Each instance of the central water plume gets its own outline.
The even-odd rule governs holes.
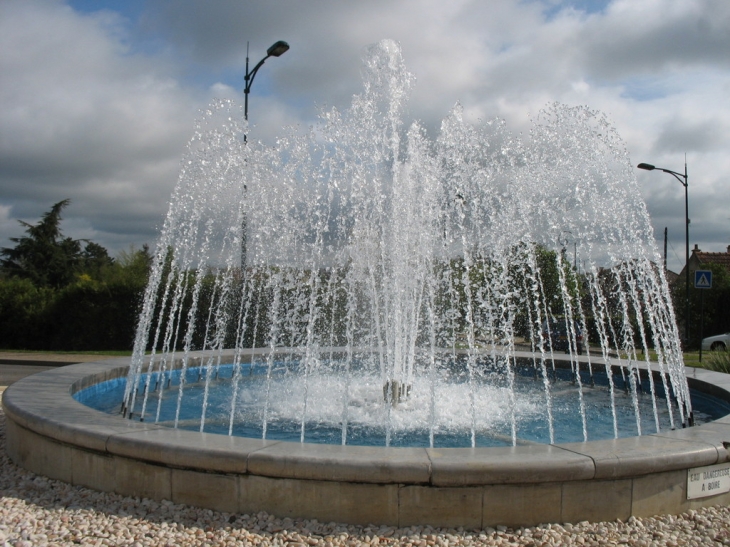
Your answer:
[[[206,112],[190,144],[164,226],[140,318],[123,411],[134,418],[159,420],[161,399],[176,393],[178,404],[173,425],[179,425],[188,375],[171,384],[173,367],[201,367],[196,380],[204,387],[197,404],[201,432],[210,418],[209,392],[218,381],[224,348],[235,349],[224,416],[231,434],[241,420],[255,420],[264,439],[272,423],[296,424],[301,442],[320,425],[339,428],[343,445],[364,422],[384,431],[385,445],[404,428],[415,427],[402,413],[419,405],[417,426],[427,431],[430,446],[441,432],[460,427],[474,446],[495,422],[505,424],[512,444],[518,443],[525,405],[519,400],[517,351],[528,350],[535,379],[542,384],[541,406],[550,441],[554,442],[553,397],[557,348],[568,353],[574,395],[582,412],[582,439],[590,438],[584,411],[584,381],[593,381],[595,354],[600,354],[613,416],[614,437],[618,435],[612,362],[619,355],[631,363],[620,379],[634,406],[636,434],[642,434],[642,398],[650,398],[654,431],[689,421],[690,404],[673,311],[649,221],[623,143],[604,116],[587,108],[552,104],[537,116],[528,139],[515,138],[499,120],[477,126],[465,122],[458,104],[445,119],[435,142],[417,122],[405,127],[402,114],[413,82],[395,42],[385,40],[369,48],[364,64],[364,89],[347,110],[328,109],[308,135],[289,134],[270,147],[242,137],[248,131],[236,106],[221,100]],[[656,373],[648,376],[648,393],[639,393],[640,365]],[[377,410],[363,413],[362,382],[371,386],[368,404]],[[500,400],[491,418],[484,397]],[[209,350],[206,359],[191,359],[191,350]],[[654,349],[657,362],[636,360]],[[256,375],[256,397],[245,389]],[[253,397],[259,402],[256,413],[246,411]],[[153,355],[144,366],[145,350]]]

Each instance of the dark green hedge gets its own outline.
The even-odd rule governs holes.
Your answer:
[[[7,349],[77,351],[112,350],[128,350],[132,348],[139,306],[145,285],[121,280],[102,283],[91,280],[83,280],[60,289],[40,288],[34,286],[30,281],[22,279],[0,279],[0,348]]]

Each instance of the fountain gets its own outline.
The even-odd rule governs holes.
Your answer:
[[[403,128],[402,115],[412,81],[396,43],[385,41],[371,48],[365,64],[365,92],[355,97],[349,111],[324,111],[321,124],[308,135],[281,138],[273,148],[243,140],[244,128],[230,103],[220,102],[207,112],[190,147],[162,235],[142,314],[124,400],[125,414],[158,421],[172,370],[168,365],[180,355],[183,368],[202,365],[205,387],[200,403],[199,430],[209,418],[209,386],[225,363],[214,355],[234,347],[231,406],[215,419],[228,421],[231,433],[241,419],[260,423],[261,438],[267,439],[272,421],[298,422],[301,441],[322,422],[338,425],[344,445],[364,418],[356,419],[357,409],[372,403],[367,420],[384,433],[385,447],[398,432],[398,407],[420,386],[419,402],[428,409],[421,418],[432,448],[440,432],[459,421],[475,447],[479,432],[488,428],[479,400],[487,375],[503,380],[510,438],[517,445],[520,425],[515,394],[516,340],[527,340],[541,382],[550,443],[555,443],[550,377],[559,340],[543,336],[545,324],[560,324],[580,397],[583,371],[592,379],[594,365],[590,352],[580,361],[581,335],[586,333],[609,369],[611,356],[626,355],[631,364],[628,373],[636,416],[636,434],[642,433],[635,371],[651,346],[656,350],[659,387],[678,402],[658,401],[652,374],[648,386],[653,400],[654,432],[661,430],[658,405],[667,406],[668,428],[690,421],[691,410],[669,296],[647,216],[622,142],[602,116],[583,107],[551,106],[539,115],[528,143],[511,136],[498,121],[478,128],[465,122],[458,104],[442,124],[440,135],[433,143],[417,123]],[[276,395],[299,402],[289,413],[273,406],[279,348],[289,348],[287,373],[304,389]],[[245,375],[263,364],[265,398],[254,413],[243,402]],[[324,402],[309,387],[332,376],[345,381],[330,383],[327,417],[317,410]],[[250,346],[270,348],[244,372],[240,356]],[[171,425],[177,427],[185,400],[183,380],[174,387],[179,402]],[[188,355],[193,348],[212,352],[206,363],[194,363]],[[573,248],[573,265],[565,253],[552,250],[569,238]],[[448,399],[443,382],[464,387]],[[608,372],[609,392],[614,395],[614,376]],[[590,440],[585,415],[582,440]],[[364,383],[372,387],[366,395],[358,392]],[[614,437],[618,430],[613,403]],[[154,357],[141,365],[148,350]]]
[[[695,497],[687,469],[727,464],[725,418],[696,428],[671,302],[647,215],[622,141],[602,115],[587,108],[550,105],[535,120],[528,140],[511,135],[503,123],[468,124],[458,104],[443,122],[435,141],[418,122],[406,128],[402,122],[413,77],[406,71],[397,43],[384,41],[369,48],[364,67],[364,90],[347,110],[324,110],[320,124],[307,134],[292,132],[269,147],[247,138],[236,106],[224,100],[213,104],[196,127],[166,219],[143,304],[131,362],[79,366],[48,379],[48,388],[66,385],[63,417],[49,419],[43,396],[30,411],[21,404],[22,385],[5,394],[13,459],[34,470],[100,489],[181,501],[232,511],[268,510],[274,513],[352,522],[413,523],[472,526],[623,518],[729,501],[728,494]],[[101,414],[65,398],[114,377],[127,379],[122,400],[113,402],[115,416]],[[725,376],[701,371],[692,384],[727,399]],[[596,437],[587,407],[598,390],[608,431]],[[559,402],[567,392],[574,402],[575,431],[561,431]],[[68,452],[69,464],[53,464],[30,447]],[[628,424],[620,422],[617,399],[626,401]],[[539,436],[527,424],[538,423]]]

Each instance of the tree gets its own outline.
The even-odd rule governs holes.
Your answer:
[[[118,253],[114,262],[115,266],[113,270],[115,277],[119,277],[125,280],[129,283],[139,285],[143,287],[146,285],[149,273],[154,259],[147,244],[144,244],[141,249],[136,249],[133,245],[127,250],[123,250]]]
[[[84,249],[81,253],[79,263],[80,269],[91,277],[98,280],[102,279],[106,271],[113,265],[114,261],[109,255],[107,249],[100,245],[91,241],[87,241]]]
[[[690,285],[690,347],[698,348],[700,344],[700,325],[703,321],[703,337],[724,333],[730,331],[730,291],[730,273],[725,265],[713,263],[703,263],[700,269],[712,271],[712,289],[697,289]],[[673,293],[675,310],[683,309],[685,298],[685,283],[675,283]]]
[[[52,207],[36,225],[20,221],[26,231],[26,236],[12,239],[16,247],[0,249],[0,347],[11,349],[71,350],[131,349],[134,338],[134,331],[139,312],[139,308],[153,259],[146,244],[139,250],[122,251],[116,261],[112,259],[104,247],[88,240],[76,240],[64,236],[60,231],[61,213],[70,200],[63,200]]]
[[[73,280],[79,264],[82,250],[81,241],[63,236],[60,230],[61,212],[71,202],[68,198],[57,203],[44,215],[39,223],[35,225],[19,220],[20,224],[25,227],[27,236],[10,239],[16,243],[16,247],[0,249],[0,266],[6,275],[30,280],[37,286],[47,286],[58,288],[66,285]]]

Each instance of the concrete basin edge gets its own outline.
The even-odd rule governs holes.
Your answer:
[[[71,365],[26,378],[9,387],[2,397],[6,415],[21,427],[59,442],[123,457],[135,458],[161,465],[226,473],[246,473],[279,478],[452,486],[549,482],[638,476],[643,474],[721,463],[730,457],[722,442],[730,442],[730,427],[722,421],[700,427],[629,438],[582,443],[494,448],[456,448],[434,449],[318,445],[244,438],[172,429],[105,414],[80,404],[71,397],[72,393],[89,385],[126,374],[129,358]],[[717,381],[717,375],[698,371],[693,376],[694,383],[703,381],[702,375]]]

